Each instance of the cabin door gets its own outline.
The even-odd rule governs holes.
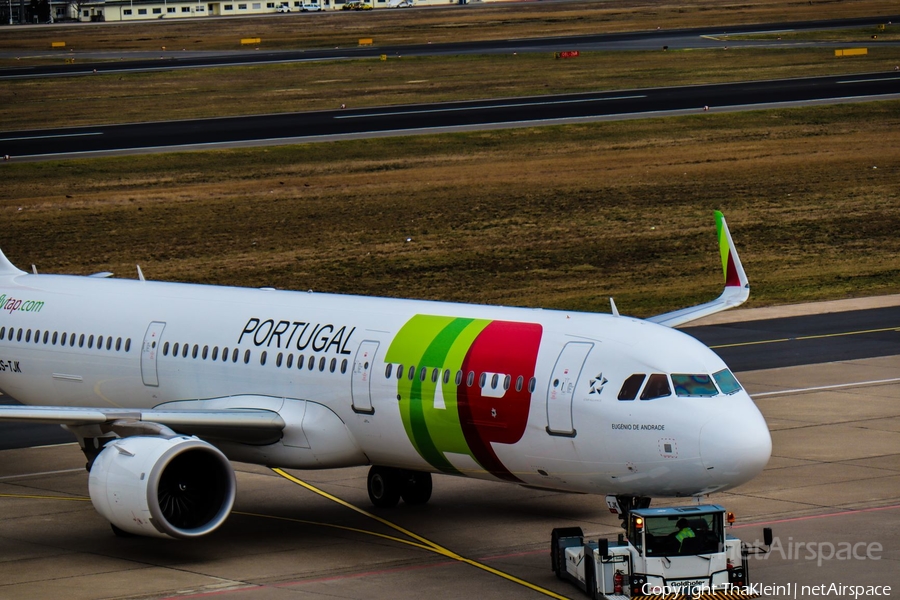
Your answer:
[[[151,322],[147,330],[143,341],[141,353],[141,370],[143,382],[146,386],[158,387],[157,358],[162,334],[166,324],[163,322]]]
[[[552,372],[548,387],[547,404],[547,432],[552,435],[574,437],[576,433],[573,423],[572,410],[572,404],[577,383],[587,356],[594,344],[586,342],[569,342],[565,346],[559,356]]]
[[[371,393],[371,382],[375,356],[379,346],[377,341],[366,340],[361,343],[354,360],[351,385],[352,408],[356,413],[374,414]]]

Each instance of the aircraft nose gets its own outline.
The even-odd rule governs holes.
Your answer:
[[[771,437],[766,423],[759,411],[749,398],[745,399],[749,404],[746,410],[731,411],[721,418],[711,420],[702,427],[699,437],[699,445],[701,458],[709,476],[724,486],[733,487],[749,481],[761,472],[770,458],[772,446]]]

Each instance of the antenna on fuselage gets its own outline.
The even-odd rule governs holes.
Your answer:
[[[145,278],[139,265],[136,265],[137,269],[138,277],[140,281],[145,281]]]
[[[609,299],[610,301],[611,309],[613,316],[617,316],[616,317],[620,316],[620,314],[615,303],[614,299],[611,296]]]
[[[38,274],[37,269],[35,264],[32,264],[32,271],[34,275],[36,275]]]

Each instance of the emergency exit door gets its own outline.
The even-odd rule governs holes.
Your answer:
[[[159,351],[161,337],[166,324],[163,322],[151,322],[147,330],[142,344],[141,355],[141,370],[143,382],[146,386],[151,386],[155,387],[159,385],[157,369],[157,358]]]
[[[556,362],[549,382],[547,398],[547,423],[546,431],[552,435],[574,437],[576,433],[573,422],[572,407],[575,390],[587,356],[594,344],[585,342],[570,342],[565,345]]]

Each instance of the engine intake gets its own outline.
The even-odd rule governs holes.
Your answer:
[[[90,496],[96,510],[122,531],[138,535],[169,538],[192,538],[208,534],[218,528],[228,516],[233,506],[236,490],[234,471],[228,459],[214,446],[195,437],[134,436],[110,441],[92,464],[89,480]]]

